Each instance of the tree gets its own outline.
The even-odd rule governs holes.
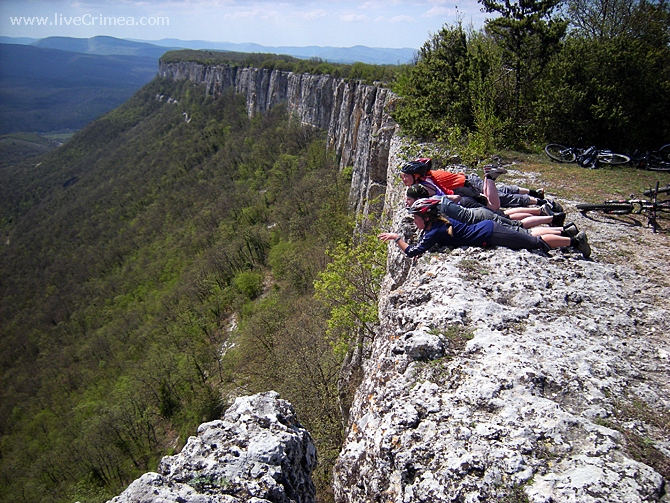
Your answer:
[[[625,33],[630,29],[633,11],[637,0],[568,0],[568,12],[571,25],[582,34],[587,36],[601,39],[618,36]]]
[[[562,0],[526,0],[510,1],[480,0],[486,13],[499,13],[500,17],[487,20],[485,27],[486,32],[493,37],[503,50],[503,58],[511,71],[513,79],[512,100],[510,114],[514,121],[515,128],[523,128],[528,117],[535,90],[533,85],[551,58],[560,48],[559,44],[566,31],[567,22],[553,15]]]
[[[352,246],[342,243],[328,254],[333,260],[320,275],[315,284],[316,298],[322,301],[329,311],[327,334],[336,353],[345,356],[338,380],[338,390],[340,411],[343,425],[348,425],[349,413],[355,390],[360,382],[364,350],[367,342],[374,338],[378,322],[378,295],[386,268],[386,245],[376,238],[377,233],[372,230],[364,235],[359,244]]]
[[[593,15],[587,19],[571,18],[574,28],[566,40],[562,50],[548,66],[534,104],[535,118],[534,123],[540,134],[555,141],[588,143],[611,148],[656,148],[665,141],[670,133],[670,120],[666,111],[670,106],[670,12],[666,2],[654,3],[640,2],[632,6],[628,17],[620,19],[622,28],[610,26],[605,14],[596,22],[595,13],[609,5],[596,1],[581,3],[582,7],[588,6]]]
[[[438,33],[433,35],[421,48],[416,62],[399,75],[394,88],[403,98],[394,114],[394,118],[398,121],[406,132],[423,137],[444,138],[455,124],[468,129],[472,124],[472,115],[469,100],[469,82],[466,34],[460,23],[453,26],[444,26]]]

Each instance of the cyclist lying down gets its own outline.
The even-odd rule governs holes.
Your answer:
[[[574,237],[549,234],[540,236],[535,236],[512,229],[491,220],[484,220],[471,226],[443,216],[439,212],[440,199],[425,198],[416,200],[409,209],[410,214],[414,216],[414,223],[422,232],[421,240],[417,244],[409,245],[398,233],[382,233],[378,235],[379,239],[385,242],[394,241],[408,257],[418,256],[428,251],[435,245],[455,247],[464,246],[477,246],[481,247],[498,246],[516,249],[541,250],[547,252],[551,249],[566,247],[572,247],[580,251],[585,258],[589,257],[591,252],[586,234],[581,231]]]

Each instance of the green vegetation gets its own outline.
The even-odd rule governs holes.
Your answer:
[[[125,102],[139,89],[155,77],[157,70],[157,57],[148,57],[82,54],[18,44],[0,44],[0,135],[19,131],[42,132],[69,129],[78,129]]]
[[[291,402],[318,445],[319,466],[315,475],[320,501],[331,501],[330,473],[343,438],[338,385],[344,354],[368,337],[377,321],[377,293],[385,265],[385,247],[371,235],[352,243],[353,223],[348,211],[349,170],[339,173],[321,133],[291,121],[281,107],[249,120],[241,97],[228,93],[214,99],[194,84],[156,79],[123,105],[78,132],[64,146],[24,163],[5,163],[0,170],[0,368],[0,499],[15,502],[106,501],[146,470],[155,469],[161,456],[178,450],[201,422],[216,418],[235,396],[274,389]],[[402,96],[394,113],[407,134],[436,139],[472,162],[503,147],[533,147],[547,140],[654,148],[668,139],[669,60],[667,3],[635,2],[612,18],[599,16],[593,4],[573,0],[562,14],[555,3],[482,4],[502,16],[478,33],[447,25],[424,45],[414,66],[339,65],[280,56],[186,51],[165,54],[164,61],[182,60],[286,70],[389,83]],[[622,193],[641,192],[659,178],[665,184],[668,175],[624,169],[591,171],[572,166],[556,166],[525,154],[504,154],[533,162],[531,167],[559,197],[596,201]],[[454,352],[463,348],[471,334],[449,326],[439,331]],[[451,377],[443,360],[425,365],[426,375],[445,381]],[[485,274],[465,261],[460,266],[463,275]],[[156,93],[178,99],[179,107],[154,99]],[[194,480],[194,485],[227,484],[224,480]],[[519,488],[510,497],[524,501]]]
[[[465,30],[460,23],[445,26],[422,46],[416,64],[401,68],[392,88],[402,97],[393,115],[408,134],[445,143],[471,164],[502,148],[533,149],[550,141],[588,146],[592,144],[617,149],[654,149],[668,142],[670,135],[670,120],[665,112],[670,106],[670,6],[667,2],[650,2],[646,0],[616,0],[612,2],[589,0],[506,2],[480,0],[485,11],[497,14],[481,31]]]
[[[326,266],[326,270],[320,273],[315,285],[317,297],[329,306],[330,313],[327,334],[337,353],[344,355],[351,350],[352,343],[359,343],[366,338],[372,340],[378,321],[378,294],[386,268],[386,244],[376,238],[377,232],[372,231],[359,243],[352,247],[342,243],[329,254],[333,260]]]
[[[58,146],[58,142],[54,139],[46,136],[35,133],[15,133],[0,136],[0,168],[12,165],[24,160],[44,153]]]
[[[320,462],[315,476],[321,500],[329,501],[330,472],[342,441],[337,384],[342,360],[325,337],[330,310],[314,297],[313,284],[330,261],[326,249],[346,250],[353,234],[348,208],[349,179],[340,174],[321,133],[290,120],[282,107],[249,120],[242,98],[231,93],[214,99],[190,83],[154,80],[124,105],[82,129],[64,145],[37,159],[0,170],[0,283],[1,287],[0,394],[0,500],[21,502],[106,501],[142,473],[156,468],[159,458],[180,448],[201,422],[217,418],[235,396],[273,389],[294,404],[301,420],[316,440]],[[157,93],[179,99],[179,107],[154,99]]]
[[[298,73],[309,73],[315,75],[329,74],[337,78],[362,80],[367,83],[392,81],[400,67],[396,65],[376,65],[358,62],[352,64],[330,63],[319,58],[305,59],[299,59],[291,56],[261,53],[243,53],[223,51],[223,52],[199,50],[178,50],[166,52],[160,60],[165,63],[171,63],[185,61],[195,62],[205,65],[229,65],[235,67],[249,67],[280,70]]]

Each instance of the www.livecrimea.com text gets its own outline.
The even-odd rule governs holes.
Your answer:
[[[79,16],[67,16],[56,13],[52,17],[32,16],[28,17],[20,16],[9,16],[11,26],[169,26],[169,17],[140,17],[140,18],[120,16],[111,16],[84,14]]]

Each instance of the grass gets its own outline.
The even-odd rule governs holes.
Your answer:
[[[506,151],[501,154],[502,159],[507,162],[515,161],[520,163],[513,168],[523,172],[530,172],[539,173],[543,188],[560,199],[574,200],[589,203],[597,203],[609,199],[616,199],[627,198],[632,194],[642,196],[643,192],[651,187],[655,187],[657,180],[662,187],[670,183],[670,173],[665,173],[636,169],[632,167],[606,167],[592,170],[580,167],[576,164],[562,164],[553,162],[544,154],[531,154]]]

